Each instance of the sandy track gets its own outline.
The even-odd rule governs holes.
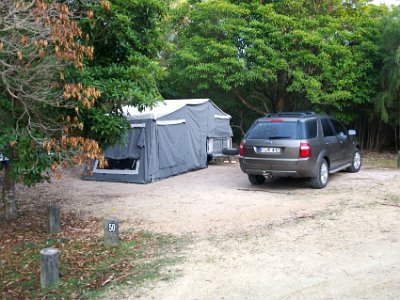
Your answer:
[[[400,182],[400,172],[369,169],[364,169],[358,174],[341,173],[333,174],[327,188],[320,190],[310,189],[305,180],[280,180],[271,184],[253,186],[249,183],[245,174],[241,172],[238,164],[216,164],[204,169],[145,185],[137,184],[81,181],[77,172],[67,173],[61,181],[54,181],[52,185],[46,184],[39,185],[35,189],[23,190],[24,194],[34,201],[47,202],[58,202],[66,209],[102,217],[112,215],[124,220],[126,226],[158,232],[181,234],[193,232],[197,234],[224,233],[242,231],[267,224],[305,216],[339,205],[343,201],[350,199],[354,202],[364,203],[370,196],[382,199],[385,194],[399,194]],[[395,183],[395,187],[390,184]]]
[[[186,262],[165,271],[169,274],[180,274],[179,278],[170,282],[148,283],[145,288],[133,287],[124,291],[112,291],[108,296],[118,299],[332,299],[400,299],[400,207],[385,205],[400,203],[400,172],[395,170],[364,168],[358,174],[338,173],[331,177],[327,188],[320,190],[310,189],[304,180],[283,180],[255,187],[250,185],[245,174],[240,171],[238,164],[215,164],[208,168],[146,185],[81,181],[75,171],[66,175],[63,180],[50,185],[42,184],[34,190],[21,189],[19,193],[27,195],[33,202],[48,199],[61,204],[65,209],[101,217],[112,215],[124,220],[124,227],[154,231],[194,237],[193,242],[183,253],[186,258]]]

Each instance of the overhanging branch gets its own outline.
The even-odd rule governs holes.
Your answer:
[[[269,112],[269,110],[265,105],[266,111],[262,110],[255,106],[247,102],[245,98],[243,97],[238,89],[233,89],[233,92],[244,105],[248,108],[262,115],[268,114]]]

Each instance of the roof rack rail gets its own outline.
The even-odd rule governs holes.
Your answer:
[[[269,114],[266,116],[267,118],[274,117],[305,117],[310,116],[317,115],[315,112],[311,111],[307,111],[303,112],[285,112],[273,113]]]

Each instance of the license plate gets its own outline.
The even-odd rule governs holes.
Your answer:
[[[257,153],[281,153],[281,148],[267,147],[257,147]]]

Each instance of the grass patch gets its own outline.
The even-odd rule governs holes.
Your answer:
[[[91,218],[82,219],[72,214],[62,216],[62,232],[54,236],[48,235],[45,231],[45,216],[29,214],[21,215],[16,221],[8,222],[0,221],[0,299],[77,299],[91,299],[101,294],[106,287],[113,285],[122,285],[127,282],[133,282],[137,285],[147,280],[153,280],[162,276],[162,270],[165,266],[176,263],[179,258],[179,250],[183,245],[183,240],[173,236],[159,235],[147,232],[125,233],[120,235],[121,241],[118,247],[108,247],[103,244],[102,237],[102,220]],[[51,289],[40,289],[40,250],[48,247],[54,247],[59,249],[60,263],[60,280],[58,285]]]
[[[363,165],[367,167],[378,168],[397,168],[397,154],[395,153],[387,153],[369,152],[365,152],[363,158]]]
[[[396,194],[386,194],[385,197],[385,201],[386,199],[389,203],[396,204],[400,204],[400,196]]]

